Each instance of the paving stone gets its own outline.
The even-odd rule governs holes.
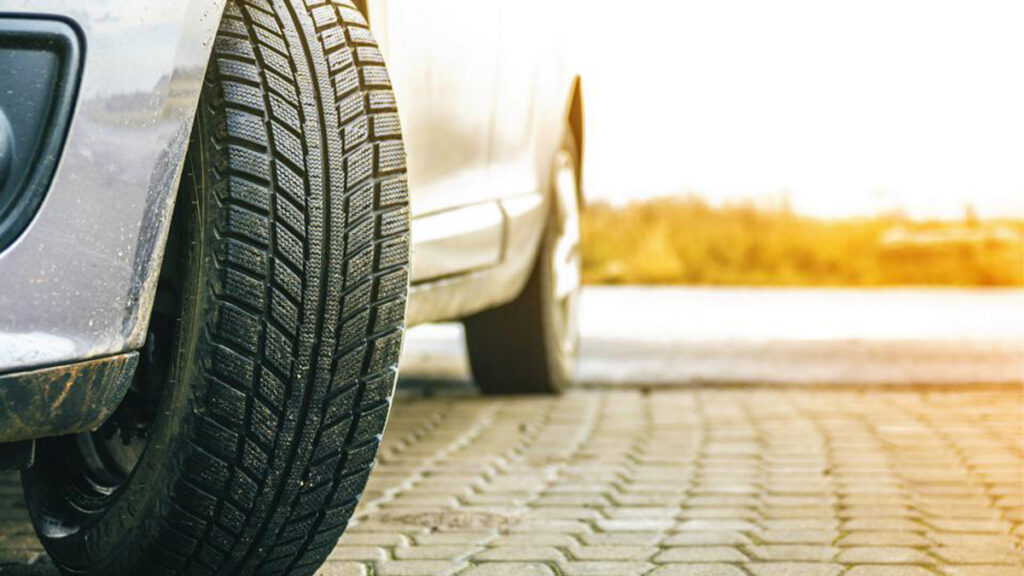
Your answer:
[[[366,576],[369,574],[368,569],[364,564],[349,562],[338,562],[328,561],[316,572],[316,576]]]
[[[632,520],[602,520],[597,523],[598,529],[605,532],[637,532],[666,530],[672,527],[676,523],[671,520],[648,519],[650,520],[634,519]]]
[[[439,561],[391,561],[377,564],[374,570],[374,576],[448,576],[457,573],[465,567],[465,563],[458,563]]]
[[[834,564],[777,562],[778,563],[765,563],[747,564],[745,567],[755,576],[838,576],[843,570],[841,566]]]
[[[757,537],[764,542],[772,544],[830,544],[837,540],[839,533],[834,531],[802,530],[767,530],[757,534]]]
[[[578,540],[574,536],[566,534],[550,533],[523,533],[521,534],[511,534],[500,536],[487,542],[487,547],[510,546],[542,546],[569,547],[578,545]],[[586,538],[594,535],[589,534],[582,537]]]
[[[941,572],[947,576],[1019,576],[1024,573],[1024,569],[1020,566],[994,565],[949,565],[940,567]]]
[[[667,565],[656,568],[654,571],[649,573],[648,576],[746,576],[738,567],[726,564],[714,563],[716,564],[703,564]]]
[[[943,547],[931,548],[932,553],[943,561],[950,564],[995,564],[1020,565],[1024,559],[1021,550],[1001,549],[994,549],[990,547]]]
[[[537,563],[496,563],[479,565],[472,567],[465,571],[460,573],[460,576],[555,576],[553,571],[548,565]]]
[[[923,567],[906,565],[902,566],[865,565],[851,567],[843,576],[933,576],[933,573]]]
[[[381,547],[361,546],[338,546],[330,554],[329,559],[334,560],[373,561],[384,560],[387,556],[387,551]]]
[[[474,553],[478,549],[474,547],[460,546],[404,546],[396,547],[393,551],[394,557],[399,560],[455,560],[462,559]]]
[[[929,540],[921,534],[913,532],[904,532],[882,531],[873,532],[869,531],[853,531],[839,539],[838,545],[842,547],[859,546],[894,546],[921,547],[929,545]]]
[[[735,548],[716,546],[709,546],[705,547],[680,547],[665,549],[654,558],[654,563],[679,563],[684,562],[697,563],[720,562],[742,562],[748,560],[747,556]]]
[[[536,562],[555,561],[562,560],[565,556],[557,549],[552,547],[540,546],[507,547],[503,547],[491,548],[478,553],[473,556],[474,562],[495,561]]]
[[[786,561],[812,561],[823,562],[832,560],[839,554],[839,549],[834,547],[809,545],[764,545],[762,546],[749,546],[745,548],[752,557],[761,560]]]
[[[652,567],[649,563],[633,562],[584,561],[564,562],[558,564],[559,570],[563,576],[639,576],[648,572]]]
[[[568,549],[568,553],[576,560],[588,561],[614,560],[619,561],[641,561],[650,559],[656,552],[656,548],[648,546],[579,546]]]
[[[837,561],[848,564],[930,564],[934,561],[927,555],[919,550],[903,547],[856,547],[843,549]]]
[[[704,532],[682,532],[670,536],[662,542],[662,546],[695,546],[718,545],[737,545],[749,543],[750,541],[749,537],[740,532],[732,531],[706,531]]]
[[[457,531],[455,532],[439,532],[424,534],[416,534],[411,537],[417,545],[429,546],[480,544],[487,543],[495,537],[495,534],[491,532],[465,532]]]

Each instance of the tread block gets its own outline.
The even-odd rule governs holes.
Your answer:
[[[392,362],[393,357],[396,357],[400,351],[403,333],[400,329],[377,338],[373,343],[370,361],[368,369],[372,372],[378,372],[388,367]]]
[[[352,413],[358,391],[358,386],[349,383],[346,387],[342,388],[335,392],[332,385],[332,392],[326,403],[324,418],[325,422],[334,422],[339,420]]]
[[[369,467],[373,463],[378,446],[378,442],[369,442],[365,444],[354,446],[347,450],[346,468],[354,470],[365,467]],[[351,494],[347,497],[352,498]]]
[[[206,415],[199,417],[196,428],[196,443],[212,454],[227,462],[232,461],[237,451],[239,435],[234,431],[228,429]]]
[[[380,235],[385,237],[403,233],[408,230],[410,218],[408,207],[404,206],[399,208],[380,213],[379,231]]]
[[[360,26],[347,26],[347,33],[352,44],[376,46],[377,44],[373,36],[367,28]]]
[[[273,268],[273,278],[275,287],[282,290],[286,294],[294,301],[301,301],[302,281],[291,269],[284,265],[275,265]]]
[[[291,373],[293,358],[291,341],[274,326],[268,326],[266,329],[265,358],[272,368],[279,374],[287,375]]]
[[[377,283],[376,297],[380,299],[399,297],[405,293],[409,282],[407,269],[401,269],[387,273],[378,278]]]
[[[364,114],[363,94],[357,93],[345,97],[338,105],[339,123],[346,124],[358,116]]]
[[[208,386],[207,406],[209,414],[217,418],[223,425],[232,427],[234,429],[239,429],[244,420],[246,411],[246,397],[242,392],[218,379],[210,379]]]
[[[372,280],[366,279],[355,286],[351,287],[348,292],[343,298],[342,303],[343,316],[347,315],[350,316],[369,305],[371,298]]]
[[[383,241],[379,244],[379,251],[378,260],[380,268],[386,268],[407,263],[409,251],[409,240],[407,236],[399,236],[401,237],[390,238]]]
[[[242,455],[240,464],[243,471],[252,476],[258,477],[263,474],[267,467],[269,458],[265,452],[252,440],[246,439],[243,443]],[[228,525],[229,529],[232,526]]]
[[[369,93],[367,97],[368,106],[371,113],[384,112],[395,112],[397,107],[394,95],[391,91],[377,90]]]
[[[304,247],[301,240],[294,235],[289,229],[279,222],[274,229],[275,250],[275,255],[279,257],[283,260],[295,270],[302,271],[304,267]]]
[[[231,56],[251,60],[255,60],[255,53],[251,43],[244,39],[227,36],[219,35],[214,43],[214,52],[219,55]]]
[[[392,300],[392,301],[381,303],[374,308],[374,317],[373,332],[378,333],[399,327],[403,324],[406,303],[402,300]]]
[[[283,406],[284,401],[286,394],[286,384],[266,367],[261,367],[260,372],[260,376],[256,386],[256,392],[259,398],[265,401],[270,405],[279,407]]]
[[[232,268],[225,268],[223,276],[223,290],[238,300],[251,305],[258,310],[266,308],[265,289],[263,282]]]
[[[397,367],[389,367],[389,368],[377,374],[369,376],[366,380],[363,396],[363,402],[370,403],[381,402],[386,401],[390,403],[395,387],[397,381],[398,371]]]
[[[377,174],[391,174],[399,172],[404,172],[406,168],[406,156],[402,143],[397,141],[388,141],[377,144]]]
[[[357,118],[346,127],[343,132],[343,140],[346,153],[350,152],[368,141],[370,137],[369,130],[369,122],[364,118]]]
[[[226,103],[230,105],[241,106],[254,109],[258,109],[261,106],[262,94],[258,88],[250,85],[237,82],[224,82],[221,86],[223,96]]]
[[[329,51],[341,46],[345,45],[347,41],[341,28],[336,27],[321,31],[321,40],[325,49]]]
[[[381,207],[394,206],[399,206],[405,204],[408,193],[408,188],[407,179],[404,175],[385,180],[380,183],[380,192],[378,202]]]
[[[224,346],[210,343],[213,350],[211,366],[212,373],[228,382],[233,382],[237,387],[246,388],[252,380],[254,372],[254,365],[252,360]]]
[[[388,74],[386,68],[379,66],[366,66],[361,69],[363,85],[370,88],[391,88],[391,82]]]
[[[263,120],[255,115],[248,112],[235,110],[227,115],[227,129],[228,135],[244,141],[256,146],[265,147],[268,145],[267,133]]]
[[[287,329],[289,334],[293,336],[298,332],[299,324],[299,310],[280,290],[274,289],[271,293],[271,316],[282,326]]]
[[[304,154],[303,145],[296,136],[281,124],[276,122],[272,124],[272,132],[274,139],[275,151],[286,159],[293,165],[299,167],[304,167]]]
[[[339,350],[346,350],[364,341],[366,337],[369,324],[369,311],[364,309],[354,316],[345,321],[342,327],[337,346]]]
[[[335,95],[340,98],[346,96],[360,88],[359,79],[359,73],[355,67],[349,67],[337,73],[333,80]],[[343,50],[338,53],[349,53]]]
[[[220,75],[225,78],[234,79],[255,84],[260,82],[259,70],[254,63],[221,57],[217,59],[216,63],[217,69]],[[238,26],[243,26],[240,22]]]
[[[369,26],[363,14],[357,9],[351,6],[342,5],[338,7],[338,12],[343,22],[347,24],[356,25],[364,27]]]
[[[401,131],[399,117],[396,113],[382,113],[373,116],[373,136],[375,139],[392,138],[396,138],[401,136]]]
[[[374,205],[374,186],[369,182],[356,187],[348,196],[346,200],[347,208],[347,219],[346,223],[350,226],[362,220],[372,212]]]
[[[330,26],[337,23],[338,21],[333,8],[329,6],[322,6],[309,11],[312,17],[315,25],[318,29]]]
[[[228,150],[229,165],[235,170],[239,172],[256,178],[263,182],[269,182],[270,178],[268,156],[263,152],[259,152],[237,145],[229,145]]]
[[[356,49],[356,60],[362,64],[384,65],[384,58],[379,48],[375,46],[358,46]]]
[[[231,238],[225,238],[220,241],[220,250],[219,259],[230,265],[236,266],[253,274],[263,274],[267,268],[268,260],[266,252],[244,242]]]
[[[353,188],[364,181],[369,179],[373,174],[373,162],[374,152],[372,147],[368,146],[364,146],[351,154],[346,160],[346,184],[348,188]]]
[[[227,199],[241,202],[259,209],[266,213],[270,206],[270,191],[267,186],[257,183],[249,179],[239,175],[229,175],[227,179]]]
[[[220,303],[217,308],[218,324],[218,331],[227,340],[251,355],[257,352],[259,335],[261,331],[259,321],[252,315],[230,304]]]
[[[366,410],[359,415],[352,440],[354,442],[362,442],[378,436],[383,429],[390,407],[390,403],[382,403]]]
[[[346,353],[338,360],[336,369],[332,381],[331,389],[340,389],[345,387],[350,383],[355,381],[359,376],[362,370],[363,361],[366,355],[367,345],[364,344],[356,349],[350,351]]]

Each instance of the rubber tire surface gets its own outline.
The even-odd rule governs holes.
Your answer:
[[[363,18],[349,1],[233,0],[227,4],[207,73],[178,204],[188,233],[187,279],[172,368],[149,443],[131,477],[100,511],[88,514],[67,505],[66,438],[41,441],[37,465],[23,475],[29,508],[41,540],[60,569],[66,573],[106,575],[237,574],[313,574],[340,537],[365,486],[389,412],[402,336],[409,278],[408,210],[404,152],[395,103],[383,61]]]
[[[553,213],[548,219],[534,268],[522,293],[514,300],[506,305],[479,313],[464,320],[467,349],[472,373],[478,386],[485,394],[561,394],[572,386],[575,364],[568,365],[561,357],[560,344],[556,337],[553,294],[551,268],[552,246],[555,241],[555,219]]]

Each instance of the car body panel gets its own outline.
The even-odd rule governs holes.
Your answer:
[[[0,12],[12,15],[59,17],[77,24],[85,39],[85,61],[76,105],[60,162],[44,201],[27,229],[0,256],[0,372],[93,358],[139,348],[143,342],[169,217],[205,68],[224,0],[189,0],[169,3],[163,0],[0,0]]]

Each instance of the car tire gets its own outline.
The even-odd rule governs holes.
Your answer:
[[[485,394],[560,394],[570,388],[575,379],[578,344],[577,313],[580,289],[580,202],[577,146],[567,127],[567,135],[554,163],[550,209],[534,266],[524,289],[516,299],[505,305],[476,314],[464,320],[469,360],[474,380]]]
[[[170,230],[147,340],[132,389],[110,421],[96,432],[39,441],[36,465],[22,474],[29,511],[41,541],[62,573],[100,575],[314,574],[341,536],[366,484],[389,413],[403,333],[409,278],[409,218],[404,153],[395,102],[383,62],[363,17],[349,1],[231,0],[227,5],[208,67]]]

